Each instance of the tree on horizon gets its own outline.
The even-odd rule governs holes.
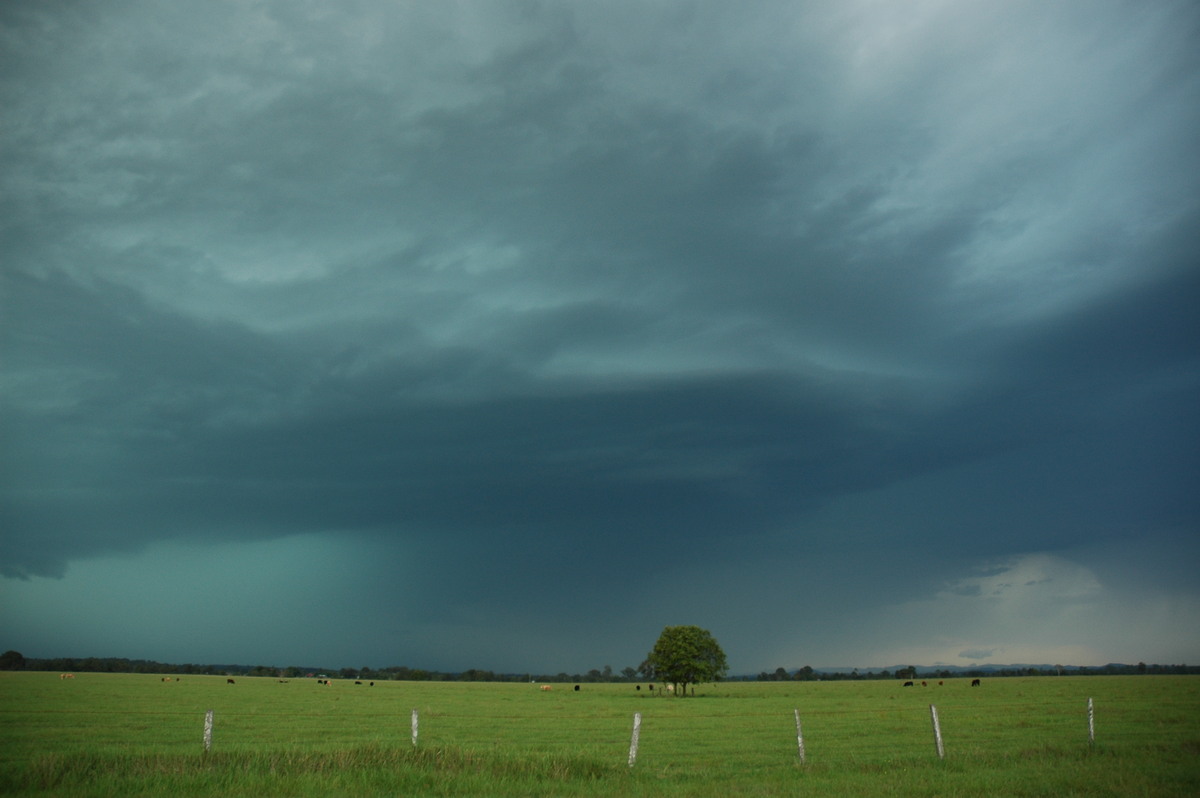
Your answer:
[[[719,681],[728,673],[728,667],[725,654],[718,643],[709,631],[693,625],[665,627],[654,647],[647,657],[643,670],[647,675],[674,685],[676,696],[685,695],[688,684]]]

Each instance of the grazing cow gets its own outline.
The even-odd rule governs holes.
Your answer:
[[[636,685],[635,689],[638,691],[642,690],[641,689],[641,685],[639,684],[640,685]]]
[[[970,686],[972,687],[976,687],[981,685],[981,683],[980,679],[976,678],[974,679],[973,679]]]
[[[375,683],[373,682],[375,681],[371,681],[370,683],[369,681],[369,686],[373,687]]]
[[[580,685],[576,684],[575,686],[574,684],[574,691],[578,692],[579,690],[580,692]]]
[[[65,674],[60,674],[60,679],[74,679],[75,675],[71,673],[63,673]]]
[[[231,678],[227,678],[227,684],[235,684],[235,680]]]
[[[922,681],[921,683],[923,687],[924,687],[928,686],[926,681]]]
[[[551,688],[552,689],[550,685],[540,685],[540,690],[544,692],[551,691]]]
[[[939,680],[938,683],[939,686],[943,686],[944,684],[945,683],[941,680]]]
[[[362,685],[362,682],[358,680],[357,680],[353,683],[356,685]]]
[[[673,684],[668,684],[666,687],[667,692],[672,693],[676,692],[675,691],[675,685]]]
[[[914,686],[914,685],[913,681],[905,681],[902,686],[905,687],[910,687]]]

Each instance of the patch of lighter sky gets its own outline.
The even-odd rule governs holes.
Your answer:
[[[1123,244],[1160,230],[1191,189],[1181,189],[1162,161],[1181,145],[1161,142],[1164,131],[1190,129],[1170,98],[1147,102],[1152,95],[1139,68],[1154,52],[1156,27],[1142,23],[1100,51],[1093,46],[1102,32],[1078,33],[1063,31],[1052,42],[1046,36],[998,59],[998,65],[954,86],[961,101],[950,103],[958,112],[939,123],[939,142],[922,165],[925,180],[912,187],[908,194],[966,200],[992,182],[1001,201],[985,213],[969,247],[962,253],[956,276],[959,289],[994,292],[994,315],[1019,321],[1043,316],[1118,289],[1145,271],[1142,262],[1134,266],[1118,257]],[[978,103],[998,68],[1001,87],[1021,90],[996,102]],[[1010,63],[1014,54],[1022,57],[1019,66]]]
[[[601,377],[614,380],[671,377],[701,377],[720,373],[739,374],[758,372],[789,373],[798,377],[823,380],[860,379],[899,380],[911,384],[922,384],[927,391],[936,385],[936,395],[943,398],[962,378],[936,359],[911,356],[848,343],[840,344],[831,335],[821,339],[801,338],[733,318],[724,323],[712,320],[695,327],[683,322],[613,348],[588,345],[559,347],[533,368],[538,375],[551,379],[594,378]]]
[[[267,286],[294,283],[307,283],[329,277],[332,271],[329,259],[302,247],[282,247],[287,251],[281,251],[280,241],[274,240],[270,245],[242,251],[238,260],[222,259],[216,262],[216,267],[223,279],[234,286],[255,284]]]
[[[406,319],[417,325],[426,341],[434,345],[471,345],[480,341],[481,329],[491,327],[495,319],[509,314],[558,306],[571,298],[553,295],[519,277],[523,251],[517,246],[471,241],[435,251],[417,261],[390,269],[376,269],[372,265],[418,245],[416,234],[397,230],[384,235],[365,235],[350,241],[340,238],[317,243],[287,243],[275,238],[263,243],[241,242],[208,255],[220,279],[211,285],[212,295],[193,306],[191,312],[208,317],[229,317],[255,330],[274,333],[374,319],[389,320],[402,310]],[[259,297],[264,301],[248,303],[238,296],[241,287],[272,289],[310,288],[314,295],[328,293],[335,284],[340,290],[357,284],[364,290],[350,292],[357,301],[342,303],[292,301],[286,304],[272,302],[268,294]],[[430,294],[442,295],[456,311],[442,305],[434,312],[421,299]]]
[[[880,81],[896,74],[902,66],[925,50],[928,39],[935,37],[934,23],[945,19],[944,9],[954,9],[955,5],[947,0],[921,0],[901,6],[875,0],[841,3],[837,16],[846,30],[845,39],[854,44],[847,52],[846,62],[851,80],[847,87],[857,93],[868,93],[880,86]]]
[[[932,2],[912,13],[906,5],[902,19],[886,12],[852,29],[860,44],[846,67],[845,102],[835,108],[848,118],[825,123],[854,132],[872,128],[862,123],[878,113],[870,97],[899,98],[904,102],[911,135],[924,131],[915,166],[900,173],[874,208],[883,216],[893,215],[908,228],[931,210],[936,215],[980,205],[981,190],[990,202],[1003,199],[994,212],[983,217],[992,223],[971,246],[957,275],[964,283],[987,282],[1011,287],[1032,302],[1012,305],[1050,309],[1069,300],[1081,281],[1090,286],[1107,282],[1092,263],[1065,276],[1064,269],[1073,266],[1063,247],[1097,233],[1122,215],[1107,213],[1102,203],[1112,201],[1112,186],[1130,183],[1110,181],[1112,150],[1097,149],[1097,141],[1126,115],[1140,93],[1130,69],[1153,45],[1144,26],[1134,36],[1101,50],[1093,46],[1113,26],[1102,21],[1074,27],[1068,17],[1037,23],[1003,12],[962,11]],[[964,66],[950,71],[935,68],[942,60]],[[963,41],[981,45],[968,52]],[[877,233],[891,235],[886,224]],[[980,40],[986,25],[990,36]]]
[[[1048,602],[1059,603],[1094,598],[1100,590],[1100,583],[1094,574],[1084,566],[1048,553],[1031,553],[1016,556],[999,563],[982,565],[978,574],[959,579],[935,593],[935,600],[956,600],[963,597],[973,597],[983,600],[998,600],[1008,605],[1016,602],[1028,606]]]
[[[1165,596],[1117,591],[1105,586],[1087,566],[1050,553],[1034,552],[999,563],[980,563],[980,572],[966,576],[936,590],[931,597],[878,608],[870,617],[847,624],[873,643],[870,650],[860,648],[859,661],[864,657],[877,664],[978,664],[980,652],[988,652],[987,658],[996,663],[1057,663],[1092,666],[1114,661],[1175,661],[1197,650],[1197,640],[1180,642],[1178,630],[1200,622],[1200,604],[1195,596],[1180,594]]]
[[[969,667],[988,665],[1056,665],[1093,667],[1121,660],[1088,645],[1028,645],[1021,643],[1001,644],[978,650],[969,649],[974,643],[967,640],[943,640],[924,645],[898,646],[870,652],[871,665],[877,667],[914,665],[919,668],[940,666]]]
[[[523,263],[524,253],[520,247],[510,244],[498,244],[482,241],[471,241],[440,250],[421,264],[435,273],[456,273],[468,276],[474,276],[518,270]],[[492,292],[480,299],[497,307],[504,307],[519,311],[546,307],[548,303],[539,299],[537,295],[516,289],[500,293]]]

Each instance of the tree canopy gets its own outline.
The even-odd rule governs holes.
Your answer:
[[[728,673],[728,667],[725,654],[710,632],[697,626],[666,626],[648,656],[644,668],[649,676],[676,685],[676,695],[684,695],[688,684],[718,681]]]

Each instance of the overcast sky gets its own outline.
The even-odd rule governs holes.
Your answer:
[[[0,643],[29,657],[112,656],[179,662],[571,672],[639,665],[665,624],[696,624],[713,631],[737,673],[788,667],[1200,661],[1200,6],[1193,2],[1038,1],[460,2],[80,2],[19,0],[0,5]]]

